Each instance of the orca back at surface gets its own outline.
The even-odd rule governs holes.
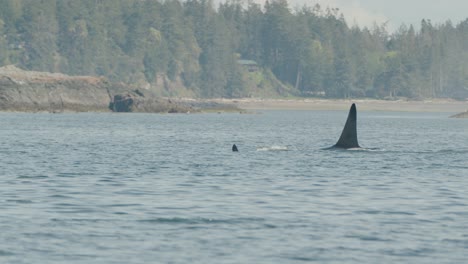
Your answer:
[[[350,109],[346,123],[344,127],[341,135],[338,141],[332,148],[350,149],[351,148],[360,148],[357,137],[357,114],[356,105],[353,103]]]
[[[232,151],[234,152],[238,152],[238,149],[236,145],[234,144],[232,147]]]

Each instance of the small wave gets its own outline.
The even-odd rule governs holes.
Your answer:
[[[362,148],[362,150],[369,152],[384,152],[388,151],[386,149],[376,148]]]
[[[19,179],[44,179],[48,178],[48,176],[40,175],[36,176],[32,176],[23,175],[16,177]]]
[[[468,149],[442,149],[437,151],[436,152],[436,153],[447,154],[463,154],[468,153]]]
[[[30,204],[34,202],[32,200],[24,199],[10,199],[5,201],[10,202],[11,202],[23,204]]]
[[[307,262],[314,262],[320,259],[316,258],[317,257],[308,257],[296,256],[292,256],[287,258],[290,259],[294,261]]]
[[[208,218],[186,218],[174,217],[172,218],[158,218],[150,219],[140,220],[140,222],[151,223],[160,223],[179,224],[196,224],[217,223],[222,223],[226,221],[217,220]]]
[[[12,252],[2,250],[0,250],[0,256],[11,256],[16,255]]]
[[[122,212],[118,211],[120,212],[115,212],[112,214],[119,215],[126,215],[130,214],[126,212]]]
[[[351,151],[368,152],[387,152],[387,150],[386,149],[376,148],[360,148],[362,147],[354,148],[350,148],[346,149],[344,148],[326,147],[328,148],[323,148],[320,150],[324,150],[341,151]]]
[[[434,252],[434,249],[430,248],[417,248],[415,249],[409,248],[405,249],[397,250],[391,250],[383,251],[387,254],[393,256],[407,257],[411,257],[426,256],[431,253]]]
[[[286,146],[272,145],[274,146],[265,146],[257,147],[257,151],[289,151],[290,149]]]
[[[344,237],[356,239],[363,241],[367,241],[382,242],[389,242],[394,240],[382,238],[376,236],[368,235],[348,235]]]
[[[171,218],[160,218],[148,219],[140,220],[139,222],[149,223],[153,223],[158,224],[156,223],[169,224],[224,224],[234,224],[246,222],[252,222],[263,221],[263,219],[261,218],[246,218],[224,219],[201,218],[189,218],[173,217]]]
[[[344,149],[347,151],[353,151],[370,152],[386,152],[386,150],[385,149],[375,148],[350,148],[348,149]]]
[[[371,210],[365,210],[361,211],[356,211],[356,213],[361,214],[370,214],[374,215],[378,214],[391,215],[415,215],[417,214],[413,212],[397,211],[389,211]]]
[[[103,222],[107,222],[109,221],[108,219],[94,218],[52,218],[51,220],[52,222],[63,223],[84,223],[88,222],[93,223]],[[54,234],[50,234],[48,233],[49,236],[54,236]]]
[[[443,239],[442,241],[445,243],[449,243],[458,245],[463,247],[468,248],[468,240],[460,239]]]
[[[439,150],[420,150],[412,151],[408,150],[400,151],[391,151],[391,153],[395,153],[414,154],[416,155],[421,154],[464,154],[468,153],[468,149],[443,149]]]
[[[105,207],[132,207],[141,206],[141,204],[134,203],[132,204],[113,204],[105,205]]]
[[[48,198],[57,199],[74,199],[72,198],[74,197],[65,195],[59,194],[56,194],[48,196]]]
[[[382,212],[378,210],[364,210],[360,211],[356,211],[355,213],[360,214],[373,214],[371,215],[377,214],[381,214]]]
[[[61,172],[62,173],[58,173],[57,176],[60,177],[77,177],[81,175],[79,173],[75,173]]]

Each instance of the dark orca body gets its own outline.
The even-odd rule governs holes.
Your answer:
[[[341,135],[337,143],[333,146],[331,148],[347,149],[356,148],[360,148],[357,137],[357,116],[356,105],[353,103],[350,109],[347,120]]]
[[[234,144],[232,147],[232,151],[234,152],[238,152],[237,146]]]

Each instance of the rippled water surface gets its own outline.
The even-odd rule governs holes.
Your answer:
[[[346,118],[347,111],[265,111],[257,114],[206,114],[184,115],[134,114],[28,114],[0,113],[0,263],[335,263],[468,263],[468,120],[447,118],[448,114],[430,113],[358,112],[359,143],[369,150],[347,151],[321,150],[336,143]],[[239,147],[239,153],[230,152],[233,143]]]

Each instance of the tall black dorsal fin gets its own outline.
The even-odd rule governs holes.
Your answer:
[[[335,145],[334,147],[347,149],[352,148],[360,148],[357,137],[357,113],[355,104],[353,103],[350,109],[347,120],[341,135],[338,141]]]

